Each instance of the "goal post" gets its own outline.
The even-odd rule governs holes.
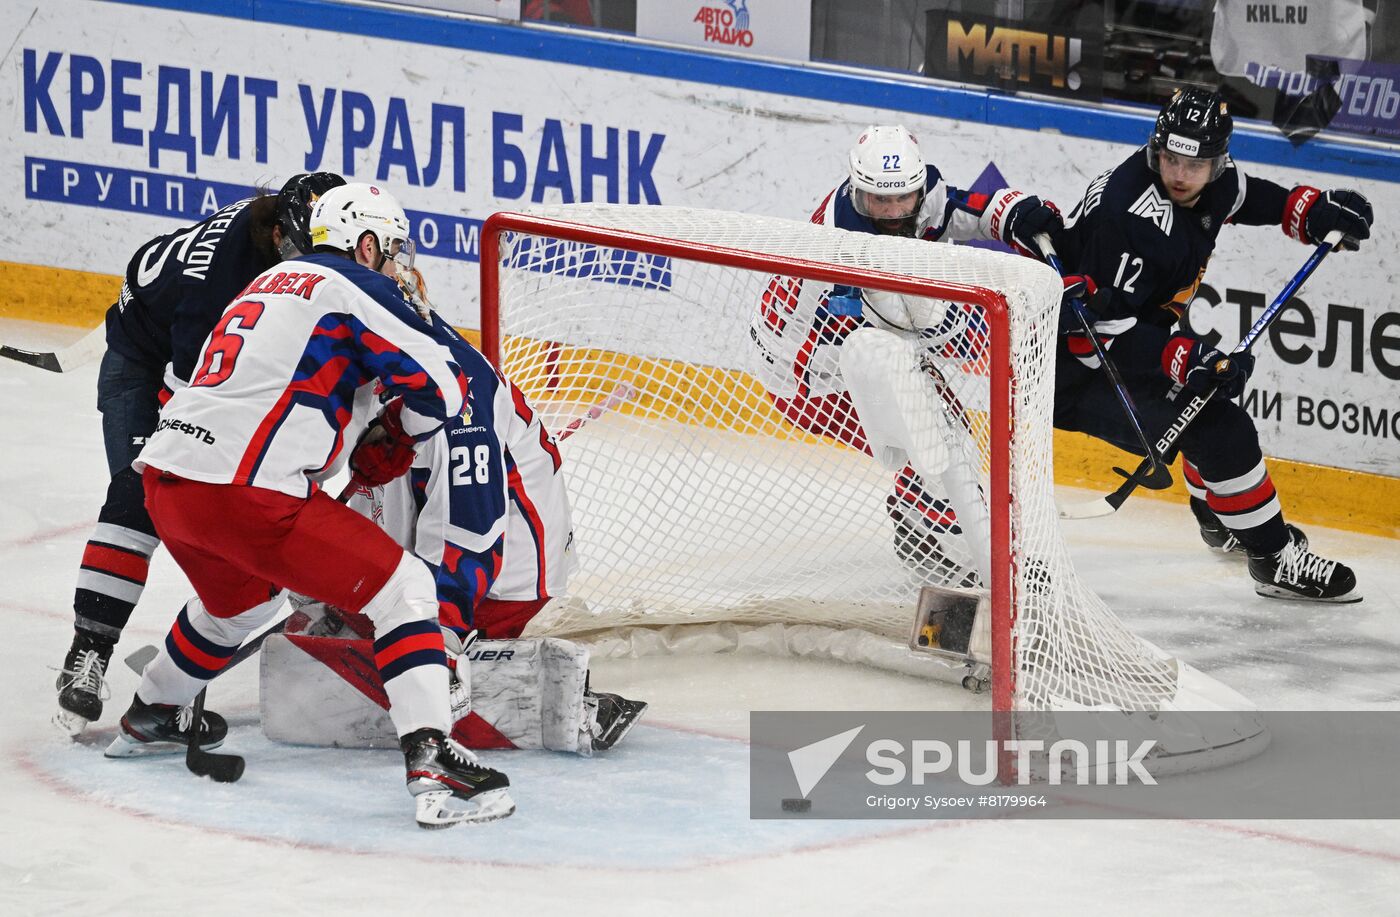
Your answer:
[[[492,215],[481,234],[481,333],[484,352],[528,398],[559,438],[575,521],[579,574],[532,625],[531,633],[583,637],[615,650],[664,652],[682,642],[705,647],[780,647],[922,672],[928,657],[908,649],[920,587],[968,585],[971,551],[989,550],[992,707],[997,738],[1014,737],[1017,711],[1148,710],[1250,710],[1244,698],[1131,633],[1075,573],[1054,505],[1052,456],[1053,358],[1061,285],[1056,272],[1030,259],[977,248],[855,233],[796,221],[690,208],[582,204]],[[949,483],[878,465],[842,388],[835,338],[790,333],[814,313],[839,326],[827,296],[834,285],[864,289],[868,310],[895,333],[941,404],[955,462],[974,478],[989,520],[988,545],[974,545],[958,523]],[[1227,741],[1203,735],[1199,759],[1220,764],[1222,744],[1243,757],[1245,739],[1262,748],[1268,733],[1247,713]]]

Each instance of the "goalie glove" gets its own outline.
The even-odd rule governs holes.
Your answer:
[[[1170,339],[1162,354],[1163,372],[1174,381],[1185,386],[1198,394],[1206,394],[1215,389],[1229,399],[1237,398],[1242,392],[1254,365],[1254,356],[1249,353],[1227,354],[1189,335],[1180,334]]]
[[[401,400],[395,400],[370,424],[351,453],[350,460],[353,481],[371,487],[381,486],[406,473],[412,464],[415,455],[413,439],[405,432],[400,421]]]
[[[1351,251],[1358,250],[1360,241],[1369,238],[1373,217],[1373,209],[1368,200],[1359,192],[1348,190],[1332,190],[1324,192],[1310,186],[1297,186],[1290,194],[1285,205],[1282,225],[1285,233],[1295,239],[1310,244],[1319,244],[1331,231],[1338,230],[1344,234],[1339,247]]]

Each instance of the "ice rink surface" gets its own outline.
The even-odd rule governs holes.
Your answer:
[[[456,912],[529,914],[784,913],[1004,913],[1016,908],[1039,914],[1390,914],[1400,900],[1400,823],[1388,821],[751,821],[748,817],[746,736],[750,709],[916,709],[978,706],[979,699],[945,686],[838,663],[736,656],[597,661],[594,685],[652,702],[649,716],[613,753],[591,759],[537,752],[487,753],[485,762],[508,772],[520,811],[504,822],[431,833],[414,828],[399,754],[295,747],[266,741],[257,726],[257,667],[244,665],[216,684],[209,704],[230,719],[229,749],[248,758],[248,776],[233,786],[197,780],[175,759],[108,761],[100,755],[138,680],[116,658],[161,638],[189,590],[177,568],[158,551],[146,593],[117,651],[106,713],[79,743],[50,727],[55,672],[71,637],[71,598],[78,562],[107,481],[94,396],[95,364],[61,376],[0,360],[0,493],[0,612],[6,623],[0,669],[0,914],[223,914]],[[1207,553],[1185,507],[1137,498],[1111,519],[1065,524],[1078,570],[1135,631],[1237,689],[1265,709],[1400,709],[1400,546],[1394,541],[1306,526],[1316,550],[1356,568],[1366,600],[1350,607],[1303,606],[1255,597],[1241,561]],[[0,340],[20,346],[51,347],[78,337],[77,331],[4,320]]]

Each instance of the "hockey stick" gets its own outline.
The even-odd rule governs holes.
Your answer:
[[[257,636],[242,644],[219,673],[221,675],[255,655],[267,638],[284,630],[292,615],[288,615]],[[125,658],[126,665],[138,675],[143,675],[145,666],[159,654],[155,645],[145,645],[134,651]]]
[[[1102,368],[1108,377],[1126,417],[1134,431],[1146,457],[1145,465],[1130,473],[1114,465],[1113,471],[1127,479],[1137,478],[1139,485],[1155,490],[1168,489],[1172,483],[1171,473],[1159,454],[1153,447],[1142,425],[1139,415],[1120,373],[1096,334],[1082,300],[1075,297],[1069,304],[1090,342]],[[1042,234],[1037,240],[1048,264],[1063,277],[1065,272],[1048,236]],[[1061,507],[1061,518],[1082,518],[1073,513],[1074,507]]]
[[[229,783],[238,781],[244,773],[245,759],[240,755],[213,752],[204,750],[198,743],[202,732],[204,704],[207,688],[200,690],[193,703],[192,717],[186,754],[186,765],[188,770],[198,776],[207,777],[216,782]]]
[[[607,397],[593,406],[582,416],[577,418],[564,427],[558,435],[557,440],[562,441],[570,437],[588,422],[595,420],[624,402],[629,401],[636,395],[636,390],[624,383],[619,383]]]
[[[1287,303],[1342,238],[1340,230],[1329,233],[1255,323],[1232,352],[1232,356],[1247,352],[1279,315]],[[1061,508],[1061,516],[1068,518],[1089,518],[1109,515],[1117,511],[1140,484],[1139,475],[1144,471],[1146,461],[1112,493],[1077,506]],[[1183,432],[1218,391],[1218,385],[1201,394],[1195,395],[1155,444],[1158,453],[1164,456],[1170,455],[1176,442]]]
[[[251,640],[243,644],[239,648],[220,672],[225,672],[254,655],[269,636],[282,632],[292,615],[288,615],[267,630]],[[125,657],[125,664],[138,675],[142,675],[146,666],[158,655],[159,649],[154,645],[144,645]],[[346,504],[359,487],[352,479],[342,490],[336,499],[338,503]]]
[[[0,343],[0,356],[50,371],[59,373],[71,370],[90,361],[103,353],[106,348],[105,323],[96,327],[77,341],[61,350],[50,352],[29,351]]]

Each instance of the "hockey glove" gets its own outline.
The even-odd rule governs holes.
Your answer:
[[[351,453],[352,481],[372,487],[384,485],[408,471],[414,459],[414,440],[404,431],[400,422],[401,400],[395,400],[370,424]]]
[[[1199,394],[1206,394],[1214,388],[1229,399],[1237,398],[1243,391],[1246,382],[1254,366],[1254,357],[1251,353],[1228,354],[1207,345],[1202,341],[1191,336],[1179,334],[1171,338],[1162,353],[1162,368],[1167,377]]]
[[[1373,209],[1368,200],[1359,192],[1348,190],[1332,190],[1324,192],[1310,186],[1297,186],[1290,195],[1284,210],[1283,229],[1289,236],[1309,244],[1318,244],[1333,230],[1340,230],[1343,234],[1340,248],[1353,251],[1358,250],[1360,241],[1369,238],[1373,217]]]
[[[1087,275],[1068,275],[1063,278],[1064,289],[1059,317],[1059,332],[1065,337],[1067,349],[1080,362],[1089,368],[1096,369],[1100,366],[1100,361],[1076,311],[1081,311],[1091,328],[1099,320],[1090,306],[1097,296],[1099,290],[1092,278]],[[1111,343],[1112,336],[1100,334],[1099,338],[1102,345],[1106,347]]]
[[[990,217],[987,228],[992,236],[1011,246],[1022,254],[1044,260],[1044,255],[1035,239],[1039,234],[1046,234],[1057,247],[1064,228],[1061,215],[1053,203],[1043,201],[1038,197],[1007,189],[995,194],[989,208]]]

